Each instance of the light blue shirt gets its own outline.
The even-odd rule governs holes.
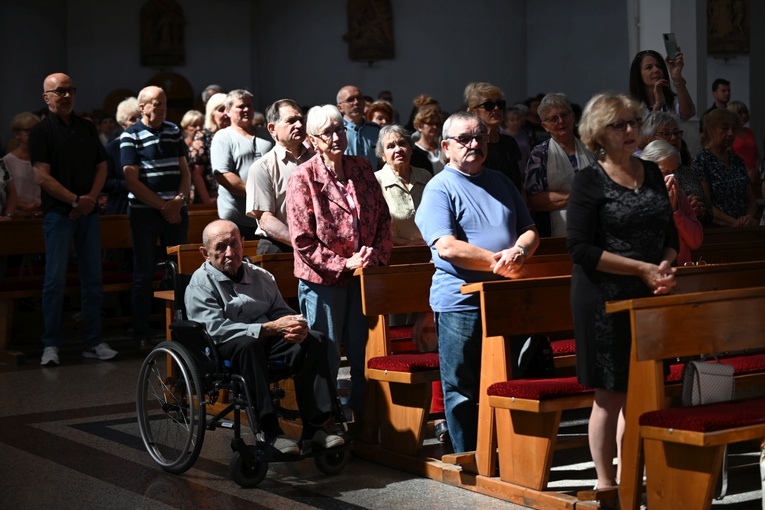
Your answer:
[[[346,155],[364,156],[371,163],[373,171],[378,169],[378,159],[375,153],[375,149],[379,134],[380,128],[377,124],[364,121],[360,126],[355,124],[344,118],[344,125],[347,129],[346,134],[347,134],[348,146],[345,152]]]
[[[478,175],[470,176],[446,165],[444,170],[431,179],[425,188],[421,204],[415,215],[415,221],[431,251],[436,269],[433,279],[430,294],[430,305],[435,312],[451,312],[479,309],[479,299],[477,294],[462,295],[459,287],[464,283],[499,279],[503,278],[489,271],[470,270],[456,266],[438,256],[435,244],[438,239],[450,234],[457,239],[493,252],[497,252],[514,246],[519,235],[534,224],[518,190],[509,178],[499,172],[484,167]]]

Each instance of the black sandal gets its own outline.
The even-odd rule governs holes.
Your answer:
[[[440,443],[444,443],[449,439],[448,426],[446,421],[443,421],[436,424],[434,428],[434,433],[436,438]]]

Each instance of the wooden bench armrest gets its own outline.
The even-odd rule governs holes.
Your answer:
[[[387,382],[410,384],[421,384],[430,383],[440,379],[440,370],[432,370],[413,372],[402,372],[374,369],[367,369],[367,375],[369,379]]]
[[[490,406],[496,408],[524,411],[535,413],[542,413],[591,407],[593,402],[594,397],[593,393],[576,395],[546,400],[538,400],[510,397],[490,396],[488,401]]]
[[[654,439],[666,442],[683,444],[702,447],[714,446],[765,438],[765,423],[734,428],[711,432],[702,432],[650,426],[640,426],[640,434],[643,439]]]

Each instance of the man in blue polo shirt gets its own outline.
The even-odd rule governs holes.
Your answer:
[[[187,149],[180,129],[175,124],[165,121],[168,100],[163,90],[155,85],[142,89],[138,96],[141,119],[124,131],[120,138],[120,159],[124,167],[125,183],[129,193],[129,218],[133,245],[134,265],[132,295],[133,335],[141,352],[151,350],[149,321],[151,308],[152,284],[156,261],[157,240],[162,239],[165,246],[183,244],[187,242],[188,216],[186,207],[190,186],[190,175],[186,159]]]
[[[40,182],[46,255],[42,303],[44,324],[42,365],[59,365],[58,349],[63,340],[61,325],[66,278],[72,240],[76,248],[82,295],[82,315],[83,335],[86,346],[82,357],[107,360],[118,354],[101,340],[101,317],[102,293],[100,228],[97,200],[106,178],[106,153],[93,123],[73,114],[76,90],[67,74],[55,73],[45,78],[43,98],[48,106],[49,113],[44,120],[36,125],[30,134],[30,156],[36,178]]]
[[[497,171],[483,167],[487,154],[488,128],[474,113],[458,112],[448,118],[443,127],[442,149],[450,161],[425,187],[421,203],[415,215],[415,221],[425,241],[430,247],[436,269],[430,291],[430,305],[435,313],[446,420],[455,453],[475,450],[477,438],[482,329],[479,298],[476,294],[463,295],[460,290],[461,285],[468,282],[522,277],[524,263],[535,251],[539,243],[537,231],[519,191],[509,178]]]
[[[364,117],[365,100],[360,90],[356,86],[349,85],[340,89],[337,95],[337,105],[344,118],[348,144],[345,154],[365,157],[371,164],[374,171],[378,170],[378,160],[375,150],[380,128],[377,124],[366,121]]]

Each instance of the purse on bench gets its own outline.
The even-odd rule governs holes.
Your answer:
[[[728,401],[732,400],[735,388],[734,371],[733,366],[720,363],[701,360],[690,361],[685,365],[683,373],[682,404],[686,406],[693,406]]]

